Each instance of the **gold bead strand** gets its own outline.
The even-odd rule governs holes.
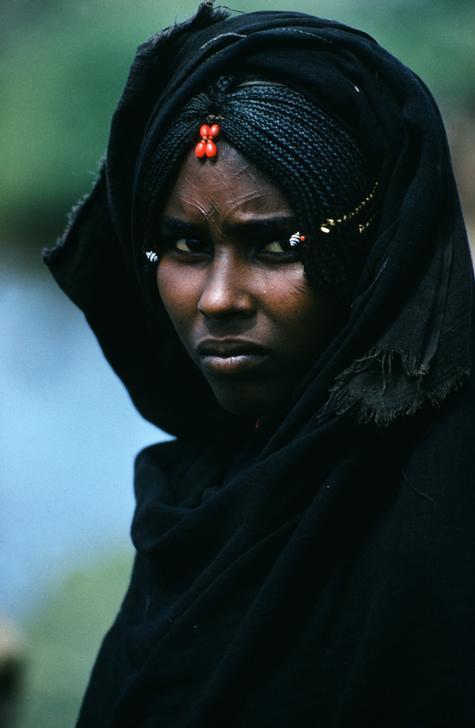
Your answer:
[[[364,207],[373,199],[379,185],[378,181],[376,181],[369,195],[353,209],[353,210],[339,218],[327,218],[320,226],[320,231],[326,234],[330,233],[333,228],[342,223],[350,220],[359,214]],[[369,225],[373,218],[371,218],[366,225],[359,224],[358,227],[359,232],[363,232]]]

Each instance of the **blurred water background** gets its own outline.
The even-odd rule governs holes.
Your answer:
[[[0,219],[0,613],[0,677],[7,660],[19,666],[20,688],[15,715],[0,714],[0,726],[15,725],[25,728],[62,728],[72,725],[100,637],[113,618],[126,585],[132,556],[128,533],[133,506],[132,481],[133,456],[141,448],[166,436],[142,420],[132,407],[124,389],[107,366],[80,313],[68,302],[51,280],[39,257],[43,246],[52,244],[64,225],[67,209],[90,187],[107,140],[110,117],[137,45],[153,32],[192,13],[197,3],[142,0],[75,0],[74,4],[51,0],[17,0],[3,6],[0,51],[1,114]],[[262,0],[258,3],[235,0],[234,10],[294,9],[330,17],[364,28],[427,81],[442,109],[448,131],[465,213],[471,229],[475,219],[475,84],[475,3],[471,0]]]

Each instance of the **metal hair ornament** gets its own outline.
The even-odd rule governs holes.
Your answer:
[[[199,132],[202,140],[196,144],[195,151],[196,158],[214,158],[217,153],[217,148],[215,143],[213,140],[217,138],[221,130],[220,125],[214,122],[210,127],[208,124],[201,124]]]
[[[301,232],[297,232],[293,234],[292,234],[290,238],[289,239],[289,243],[291,247],[295,247],[306,240],[306,236],[302,234],[299,233]]]
[[[327,218],[320,226],[320,231],[325,234],[331,233],[332,229],[338,225],[349,221],[358,215],[365,208],[375,195],[379,184],[377,180],[374,184],[373,188],[367,197],[350,212],[345,214],[339,218]],[[373,215],[364,223],[357,224],[357,229],[359,233],[363,233],[367,229],[374,219]]]

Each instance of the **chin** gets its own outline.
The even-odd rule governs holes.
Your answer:
[[[252,390],[254,389],[238,386],[233,387],[219,388],[212,387],[213,391],[218,402],[225,410],[237,416],[252,418],[257,418],[271,415],[283,408],[285,401],[280,396],[277,401],[275,397],[275,392],[264,392],[260,386],[258,392]]]

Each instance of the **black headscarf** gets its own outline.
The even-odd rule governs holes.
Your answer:
[[[443,127],[435,103],[422,82],[367,35],[338,24],[295,12],[259,12],[228,18],[204,2],[195,17],[162,33],[140,47],[113,120],[107,157],[93,191],[78,208],[62,241],[45,259],[59,283],[85,313],[105,353],[144,416],[177,436],[177,440],[145,449],[136,464],[137,507],[131,531],[137,554],[129,590],[116,620],[102,645],[78,722],[81,727],[127,726],[259,728],[373,726],[416,728],[475,724],[475,468],[471,451],[475,418],[471,361],[473,357],[472,293],[473,272]],[[188,359],[165,317],[151,310],[147,291],[151,273],[134,236],[133,217],[136,171],[173,114],[213,76],[237,69],[309,90],[325,109],[350,127],[362,146],[385,161],[384,197],[377,237],[355,292],[348,320],[311,369],[281,423],[251,435],[246,424],[221,411],[209,389]]]

